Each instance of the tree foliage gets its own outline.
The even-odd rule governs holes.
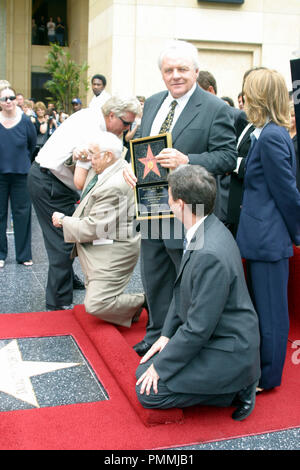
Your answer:
[[[44,86],[50,93],[57,109],[70,113],[71,109],[72,109],[71,102],[74,97],[78,97],[81,84],[82,84],[86,92],[88,89],[88,82],[85,77],[88,66],[86,63],[79,65],[72,59],[69,51],[57,44],[53,43],[51,45],[46,64],[47,72],[51,75],[51,79],[46,82]]]

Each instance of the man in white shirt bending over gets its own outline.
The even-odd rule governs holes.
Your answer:
[[[83,148],[101,131],[108,131],[118,136],[128,129],[137,116],[141,111],[139,101],[135,98],[126,98],[112,97],[97,113],[89,108],[77,112],[72,115],[59,126],[55,133],[50,137],[38,154],[32,166],[28,176],[28,185],[31,199],[41,227],[49,261],[48,279],[46,290],[46,308],[50,310],[59,310],[69,308],[73,298],[73,275],[71,255],[72,245],[65,243],[62,231],[52,226],[52,215],[55,210],[72,217],[79,195],[74,184],[73,173],[74,169],[73,152],[77,149],[76,156],[81,155],[78,149]]]

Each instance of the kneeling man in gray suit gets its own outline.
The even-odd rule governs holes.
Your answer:
[[[63,228],[65,242],[75,243],[80,262],[86,279],[86,295],[84,303],[87,312],[111,323],[128,327],[140,314],[144,301],[144,294],[125,294],[124,290],[129,281],[138,259],[140,246],[140,235],[133,233],[134,200],[132,191],[123,179],[123,169],[129,164],[121,158],[123,146],[119,138],[108,132],[103,132],[96,137],[94,142],[90,144],[88,150],[92,165],[87,176],[80,203],[72,217],[68,217],[61,213],[55,211],[52,217],[54,226]]]
[[[136,393],[142,405],[147,408],[159,408],[182,407],[195,405],[236,406],[232,416],[234,420],[241,420],[249,416],[255,406],[256,386],[260,375],[258,319],[247,290],[240,253],[234,239],[229,231],[213,214],[216,192],[215,178],[201,166],[191,165],[182,165],[169,175],[169,203],[175,216],[183,223],[186,229],[187,248],[184,252],[177,278],[175,282],[172,301],[160,337],[142,359],[137,371]]]

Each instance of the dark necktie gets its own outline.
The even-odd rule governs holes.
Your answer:
[[[83,192],[81,196],[81,202],[84,198],[93,187],[94,187],[98,180],[98,174],[96,174],[90,181]]]
[[[168,132],[170,129],[173,121],[175,110],[175,108],[178,103],[175,99],[171,103],[169,112],[167,116],[160,129],[159,134],[162,134]]]

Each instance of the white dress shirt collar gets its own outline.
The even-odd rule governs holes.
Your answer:
[[[120,159],[116,160],[116,162],[111,165],[104,170],[104,171],[99,174],[98,175],[98,182],[99,180],[100,179],[114,167],[117,166],[117,165],[119,161],[119,160]]]
[[[198,85],[195,83],[189,91],[184,95],[175,99],[169,91],[167,95],[156,115],[153,122],[151,129],[151,135],[158,135],[160,130],[161,126],[169,112],[172,101],[176,100],[178,104],[175,108],[174,116],[170,130],[171,132],[184,108]]]
[[[172,93],[168,92],[168,96],[166,98],[168,101],[169,107],[173,100],[176,100],[178,104],[179,107],[183,109],[194,92],[196,88],[197,84],[198,83],[194,83],[194,84],[190,90],[184,95],[178,98],[174,98],[171,94]]]
[[[270,121],[268,118],[267,120],[263,127],[257,128],[256,127],[254,131],[253,131],[251,135],[252,135],[258,140],[260,136],[262,131]]]
[[[203,223],[207,216],[204,216],[199,220],[191,227],[187,230],[185,237],[187,241],[187,245],[186,246],[188,247],[196,232],[202,223]]]

